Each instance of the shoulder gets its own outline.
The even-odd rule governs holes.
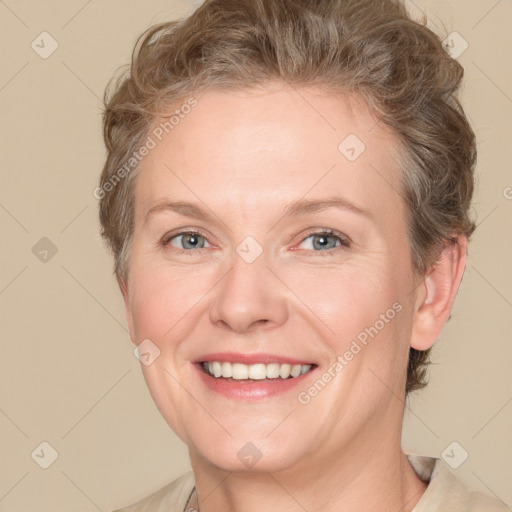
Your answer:
[[[182,512],[195,485],[193,473],[189,471],[177,479],[137,502],[123,508],[115,510],[111,512]]]
[[[409,460],[415,471],[421,479],[428,483],[427,489],[412,512],[511,512],[511,508],[500,501],[480,493],[469,490],[451,471],[442,460],[428,457],[409,455]]]

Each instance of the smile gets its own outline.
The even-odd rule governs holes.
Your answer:
[[[239,380],[253,380],[276,379],[291,379],[296,378],[309,372],[314,365],[310,364],[296,364],[280,363],[276,362],[267,364],[259,363],[247,365],[248,364],[216,361],[204,361],[202,364],[203,371],[212,377]]]

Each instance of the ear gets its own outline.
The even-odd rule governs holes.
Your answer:
[[[445,241],[439,258],[433,266],[428,270],[419,286],[417,294],[412,328],[411,347],[420,351],[426,350],[432,346],[438,338],[445,324],[450,317],[453,304],[465,270],[467,258],[467,236],[459,236],[455,239]]]
[[[125,314],[129,331],[130,337],[133,344],[137,345],[135,338],[135,335],[133,327],[133,316],[131,311],[130,302],[130,298],[128,284],[126,281],[118,281],[119,287],[121,291],[123,298],[125,309]]]

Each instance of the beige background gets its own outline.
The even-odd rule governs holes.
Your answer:
[[[128,336],[121,297],[111,271],[111,261],[98,235],[97,202],[93,195],[104,157],[100,120],[101,99],[105,85],[117,67],[128,61],[135,38],[151,24],[176,17],[192,9],[192,2],[172,0],[48,1],[0,0],[2,59],[0,75],[1,137],[1,184],[0,194],[1,250],[0,300],[2,327],[0,426],[1,431],[0,512],[107,511],[140,498],[188,470],[187,451],[160,416],[146,388]],[[455,440],[470,454],[456,472],[467,484],[512,503],[512,371],[512,286],[511,257],[512,173],[512,74],[512,1],[456,0],[431,2],[416,0],[410,10],[428,13],[431,28],[459,32],[470,47],[458,58],[467,70],[463,101],[479,139],[478,187],[474,203],[479,225],[470,248],[469,262],[452,317],[435,348],[430,387],[412,400],[405,419],[404,449],[437,456]],[[30,47],[42,31],[48,31],[60,46],[45,60]],[[50,239],[58,251],[43,263],[32,251],[42,237]],[[38,446],[45,440],[59,453],[56,461],[46,470],[35,463],[48,459],[50,449]]]

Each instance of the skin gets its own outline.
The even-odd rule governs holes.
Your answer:
[[[198,98],[198,106],[142,160],[136,185],[135,222],[128,281],[121,284],[131,337],[135,345],[148,338],[160,349],[160,356],[142,370],[154,401],[171,428],[188,445],[202,511],[279,511],[412,510],[426,488],[415,474],[401,450],[400,443],[408,350],[411,346],[423,351],[434,343],[447,320],[466,264],[466,238],[444,249],[437,266],[422,277],[413,272],[406,225],[408,213],[400,194],[396,138],[354,99],[311,88],[292,89],[280,84],[269,84],[264,89],[233,92],[210,90]],[[250,402],[227,398],[205,387],[191,363],[203,354],[223,351],[282,354],[313,362],[320,367],[297,389],[272,398]],[[349,347],[356,336],[374,323],[397,301],[403,308],[306,406],[297,401],[297,392],[307,390]],[[285,206],[298,199],[318,199],[339,196],[369,212],[370,216],[332,207],[294,217],[284,216]],[[149,208],[165,199],[191,202],[209,209],[212,219],[199,219],[164,210],[146,217]],[[356,134],[367,147],[352,163],[337,148],[348,134]],[[264,251],[253,263],[247,263],[235,250],[247,236],[252,236]],[[336,236],[327,238],[332,249],[318,248],[311,233],[334,229],[350,239],[350,247],[342,246]],[[249,469],[236,455],[247,442],[255,444],[263,456]],[[188,230],[200,230],[202,248],[191,248],[179,234]],[[165,245],[165,235],[177,235]]]

